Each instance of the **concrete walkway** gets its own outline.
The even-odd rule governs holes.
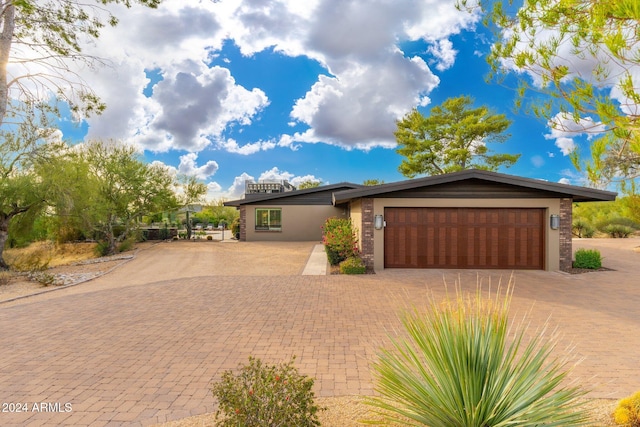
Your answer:
[[[398,313],[407,306],[423,304],[430,294],[439,301],[457,280],[465,290],[474,291],[477,281],[494,286],[508,279],[510,271],[387,270],[374,275],[352,276],[301,276],[314,245],[301,243],[295,266],[286,245],[201,245],[210,255],[204,258],[190,252],[193,276],[168,275],[168,267],[184,265],[171,246],[161,246],[110,274],[88,284],[0,306],[0,385],[0,402],[26,404],[24,412],[0,412],[1,426],[108,425],[147,425],[214,411],[214,402],[209,389],[225,370],[235,368],[251,355],[273,364],[297,356],[295,363],[302,373],[316,377],[315,390],[319,396],[366,395],[373,393],[370,365],[381,347],[388,344],[388,334],[399,328]],[[639,349],[640,345],[640,254],[631,250],[640,240],[617,241],[580,241],[575,246],[600,247],[611,271],[572,275],[554,272],[524,271],[515,272],[515,290],[511,306],[514,320],[529,312],[532,335],[548,318],[564,337],[553,355],[563,356],[570,345],[575,359],[583,359],[570,376],[592,390],[591,397],[618,399],[640,389]],[[202,275],[207,269],[196,263],[216,264],[215,274]],[[159,271],[167,280],[144,281]],[[241,265],[222,255],[232,249]],[[261,266],[253,255],[264,252],[265,264]],[[147,265],[154,255],[161,264]]]
[[[316,244],[312,252],[302,273],[302,275],[327,275],[327,257],[326,253],[322,244]]]

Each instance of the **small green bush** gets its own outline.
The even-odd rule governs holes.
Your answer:
[[[616,224],[611,224],[604,227],[603,231],[613,238],[627,238],[636,231],[632,228],[624,225]]]
[[[319,409],[314,402],[315,395],[312,389],[314,380],[300,374],[293,365],[294,357],[286,364],[272,365],[263,364],[260,359],[249,357],[249,365],[239,366],[239,372],[235,374],[231,371],[224,372],[220,382],[214,384],[212,391],[219,404],[215,417],[220,427],[232,427],[295,426],[304,427],[320,425],[317,415]]]
[[[98,241],[94,250],[97,256],[101,257],[109,254],[109,242],[107,241]]]
[[[213,240],[213,237],[211,235],[207,235],[206,239],[209,241]]]
[[[432,298],[426,310],[415,309],[407,312],[401,319],[406,333],[392,336],[391,350],[383,350],[374,364],[375,391],[378,396],[364,400],[387,422],[408,425],[438,427],[454,427],[517,426],[521,427],[548,426],[578,427],[588,425],[589,413],[582,398],[586,394],[580,387],[566,384],[568,358],[554,356],[558,339],[544,333],[546,328],[533,334],[526,332],[526,320],[515,327],[509,325],[509,309],[513,288],[511,283],[504,297],[499,290],[494,297],[484,297],[482,289],[478,288],[475,296],[463,294],[458,287],[456,300],[446,299],[441,303]]]
[[[640,391],[630,396],[621,400],[620,400],[613,414],[614,422],[618,425],[625,427],[640,427]]]
[[[601,255],[599,251],[594,249],[578,249],[575,253],[575,260],[573,264],[574,268],[597,269],[602,268],[602,259]]]
[[[358,257],[350,257],[340,263],[339,268],[341,274],[364,274],[366,271],[366,267],[362,259]]]
[[[137,240],[135,237],[128,237],[119,244],[117,250],[119,252],[125,252],[130,250],[133,249],[134,245]]]

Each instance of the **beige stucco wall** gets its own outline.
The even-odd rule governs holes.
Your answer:
[[[357,239],[359,247],[361,247],[362,237],[362,204],[360,199],[359,199],[352,202],[350,208],[350,217],[353,225],[356,230]]]
[[[273,205],[264,205],[256,206],[246,205],[246,241],[320,241],[322,238],[322,232],[321,227],[328,218],[333,216],[340,217],[346,217],[345,209],[331,206],[321,205],[287,205],[283,206]],[[255,231],[255,209],[268,209],[278,208],[282,209],[282,231]]]
[[[545,269],[549,271],[556,271],[560,269],[559,253],[560,241],[560,235],[559,230],[552,230],[549,226],[549,216],[553,214],[560,215],[560,199],[431,199],[375,198],[374,203],[374,215],[384,215],[384,207],[434,207],[467,208],[546,208],[545,223]],[[384,229],[374,231],[374,270],[380,270],[384,269]],[[357,223],[352,211],[352,218],[357,225],[362,228],[361,214]]]

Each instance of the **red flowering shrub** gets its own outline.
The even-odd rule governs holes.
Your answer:
[[[358,256],[359,252],[356,233],[350,219],[333,218],[328,218],[323,227],[323,241],[330,265],[336,265],[345,259]]]

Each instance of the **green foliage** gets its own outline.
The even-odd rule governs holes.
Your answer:
[[[357,256],[359,252],[357,242],[357,236],[350,219],[345,219],[333,217],[326,220],[323,229],[323,243],[327,254],[328,260],[331,265],[336,265],[348,258]]]
[[[496,171],[500,166],[509,167],[517,161],[521,155],[491,154],[486,143],[495,142],[503,142],[509,137],[504,133],[511,123],[504,114],[494,114],[485,106],[472,109],[473,99],[467,96],[447,99],[442,105],[432,108],[429,116],[425,117],[416,109],[407,114],[403,119],[397,122],[397,129],[394,134],[398,143],[397,153],[405,157],[398,170],[405,176],[412,178],[418,175],[435,175],[475,168]]]
[[[73,212],[81,218],[88,229],[99,233],[109,245],[106,254],[116,253],[118,243],[131,235],[136,228],[140,217],[157,212],[177,208],[176,196],[173,190],[173,178],[164,166],[146,164],[141,160],[135,147],[112,141],[108,142],[94,141],[85,144],[75,160],[79,163],[84,163],[88,169],[88,174],[85,178],[84,194],[75,194],[76,199],[83,202],[74,205]]]
[[[576,250],[575,255],[575,260],[572,267],[578,268],[593,269],[598,269],[602,267],[602,259],[601,255],[599,251],[594,249],[581,249]]]
[[[508,313],[513,290],[510,284],[504,296],[499,289],[493,297],[485,297],[479,286],[475,296],[467,295],[457,288],[455,300],[448,298],[441,304],[432,298],[425,311],[414,309],[403,314],[402,321],[406,333],[392,337],[392,348],[381,352],[374,365],[375,389],[379,396],[366,401],[376,408],[385,421],[405,425],[421,425],[433,427],[538,426],[588,426],[588,414],[580,398],[586,393],[578,387],[565,385],[568,361],[553,356],[558,340],[556,336],[548,336],[547,327],[533,334],[526,333],[526,321],[515,327],[510,326]]]
[[[633,178],[640,172],[640,116],[637,109],[627,107],[640,102],[640,90],[633,76],[640,62],[637,46],[640,41],[640,34],[637,30],[639,4],[637,0],[570,0],[564,1],[546,0],[528,1],[517,7],[509,0],[458,0],[459,6],[475,13],[479,7],[487,25],[496,30],[495,39],[488,58],[492,71],[490,78],[502,84],[514,81],[511,77],[515,76],[519,84],[516,88],[518,95],[516,109],[525,108],[560,131],[604,135],[591,141],[591,159],[584,164],[589,177],[593,182],[606,181],[620,177]],[[581,153],[574,152],[573,158],[575,166],[582,167]],[[592,61],[596,66],[584,66]],[[535,96],[541,92],[547,97]]]
[[[118,253],[119,252],[125,252],[131,250],[134,246],[138,238],[131,236],[121,241],[117,248]]]
[[[582,238],[590,238],[594,236],[595,230],[588,222],[582,219],[577,219],[573,221],[572,228],[572,234],[577,237]]]
[[[627,238],[636,231],[632,228],[624,225],[616,224],[610,224],[603,228],[603,231],[611,237],[614,238]]]
[[[231,224],[231,228],[233,236],[239,236],[240,230],[240,220],[239,215],[235,218],[234,218],[232,223]]]
[[[613,414],[614,421],[617,425],[625,427],[640,427],[640,391],[630,396],[620,400]]]
[[[320,187],[322,183],[321,181],[316,181],[308,180],[300,183],[297,188],[298,190],[314,188]]]
[[[232,427],[241,426],[245,427],[290,426],[304,427],[320,425],[317,416],[318,408],[314,402],[315,397],[312,388],[315,381],[300,374],[293,365],[294,358],[287,363],[276,365],[263,364],[261,360],[250,356],[248,365],[240,366],[238,374],[228,370],[222,374],[222,379],[213,386],[212,391],[219,404],[215,417],[220,427]]]
[[[368,179],[363,181],[363,185],[368,186],[372,186],[381,185],[385,183],[384,180],[374,179]]]
[[[339,269],[341,274],[364,274],[366,271],[366,267],[363,261],[360,257],[353,256],[346,259],[339,264]]]
[[[110,243],[107,241],[98,241],[94,250],[97,256],[101,257],[104,256],[110,255]]]

